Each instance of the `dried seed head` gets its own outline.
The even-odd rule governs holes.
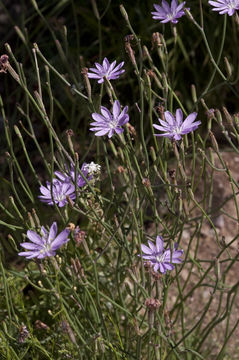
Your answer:
[[[143,178],[142,180],[142,184],[147,188],[149,188],[151,185],[150,180],[147,178]]]
[[[5,54],[1,56],[0,59],[0,72],[2,72],[6,73],[8,68],[9,63],[8,59],[9,59],[8,55],[5,55]]]
[[[124,167],[122,166],[118,166],[117,171],[120,173],[124,173],[125,171]]]
[[[77,226],[74,231],[73,236],[76,243],[77,248],[84,240],[86,235],[86,233],[84,231],[80,230],[79,226]]]
[[[68,129],[67,131],[66,129],[66,135],[72,137],[70,136],[74,136],[74,133],[72,129]]]
[[[36,320],[35,325],[36,329],[50,330],[48,329],[50,329],[49,326],[39,320]]]
[[[151,263],[148,261],[144,263],[144,267],[147,272],[150,272],[151,270]]]
[[[161,306],[161,302],[157,299],[151,298],[147,298],[145,301],[145,306],[150,310],[155,310],[157,309]]]
[[[24,325],[22,325],[19,330],[19,334],[18,341],[20,343],[24,343],[25,341],[29,336],[29,331],[28,331],[26,326]]]
[[[72,209],[74,207],[74,203],[71,198],[67,195],[66,197],[67,201]]]
[[[161,38],[160,39],[160,34],[158,32],[154,32],[156,33],[153,33],[152,38],[152,48],[154,48],[154,46],[159,47],[163,46],[162,45]]]
[[[76,227],[74,223],[69,223],[67,229],[71,231],[74,231]]]
[[[162,275],[161,274],[157,272],[151,271],[151,274],[154,280],[157,281],[161,279],[162,277]]]
[[[169,170],[168,172],[171,179],[175,179],[176,174],[176,170],[174,168],[173,170]]]
[[[147,75],[152,78],[154,78],[155,74],[153,70],[151,69],[147,71]]]
[[[165,120],[165,116],[164,115],[165,109],[163,105],[159,103],[157,107],[156,106],[156,110],[159,114],[161,119],[164,120]]]
[[[129,123],[126,124],[126,125],[129,131],[130,135],[134,136],[135,138],[137,135],[135,128]]]
[[[145,306],[147,307],[148,311],[148,319],[149,327],[152,328],[154,324],[154,314],[157,309],[161,306],[161,302],[157,299],[151,298],[147,298],[145,302]]]

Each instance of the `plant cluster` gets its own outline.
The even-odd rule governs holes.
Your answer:
[[[238,180],[235,169],[239,158],[238,67],[237,50],[229,45],[228,31],[232,32],[231,41],[237,44],[239,27],[239,0],[198,1],[194,3],[162,0],[144,12],[146,4],[133,8],[129,1],[117,6],[110,1],[91,0],[91,9],[86,2],[62,1],[50,5],[45,1],[31,0],[31,9],[24,25],[32,26],[32,21],[37,19],[41,22],[37,30],[57,47],[59,60],[40,40],[35,43],[36,31],[29,37],[26,28],[15,25],[16,34],[25,46],[12,50],[11,44],[5,43],[6,53],[0,57],[0,75],[9,87],[0,99],[3,133],[1,148],[4,161],[1,182],[2,195],[1,200],[0,294],[0,352],[3,359],[11,360],[30,359],[145,359],[150,360],[237,359],[236,347],[239,341],[231,341],[237,332],[239,321],[237,315],[239,282],[235,273],[239,255],[237,243],[239,235]],[[116,10],[129,34],[124,37],[125,54],[113,46],[109,52],[106,39],[109,31],[114,35],[113,15]],[[220,46],[216,51],[211,39],[207,21],[217,22],[213,17],[219,17],[215,39],[220,38]],[[89,41],[88,31],[80,27],[81,16],[89,28],[94,25],[97,30],[97,41]],[[76,51],[68,40],[69,34],[75,31]],[[203,78],[195,68],[202,64],[208,68]],[[145,17],[149,23],[145,35],[139,31]],[[3,11],[10,19],[10,5],[0,2]],[[134,25],[133,16],[137,10],[142,18]],[[60,25],[60,16],[65,13],[66,25]],[[62,42],[57,39],[58,26],[61,30]],[[123,35],[116,34],[117,41],[123,43]],[[22,54],[28,54],[27,64],[23,61]],[[191,42],[196,30],[196,44]]]

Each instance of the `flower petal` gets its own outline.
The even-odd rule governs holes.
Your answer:
[[[152,255],[153,251],[152,253],[152,250],[145,245],[143,244],[141,244],[141,248],[142,252],[146,253],[144,254]]]
[[[55,239],[57,232],[57,223],[55,222],[51,225],[48,237],[48,242],[51,243],[53,243],[51,242]]]
[[[115,102],[114,100],[113,109],[113,113],[114,119],[117,119],[120,113],[120,104],[118,100],[116,100]]]
[[[176,110],[176,124],[179,128],[180,127],[183,121],[183,113],[181,109],[180,108]]]
[[[35,243],[23,242],[25,243],[20,243],[21,246],[26,249],[31,250],[41,250],[42,246],[41,245],[33,244]]]
[[[70,232],[70,230],[66,229],[62,231],[55,239],[51,244],[51,248],[54,252],[56,250],[64,244],[69,241],[68,236]]]
[[[164,113],[165,119],[169,125],[174,126],[175,126],[175,119],[173,115],[172,116],[171,112],[167,111]]]
[[[157,236],[156,239],[156,248],[158,253],[162,253],[164,249],[163,246],[163,240],[161,236]]]
[[[27,238],[34,243],[38,245],[42,245],[43,242],[41,237],[35,232],[31,230],[28,230],[27,233]]]

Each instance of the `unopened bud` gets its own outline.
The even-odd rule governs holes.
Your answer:
[[[226,107],[224,107],[222,108],[227,121],[228,121],[229,125],[233,128],[233,121],[232,117],[229,113]]]
[[[71,138],[74,134],[73,130],[71,129],[67,129],[69,130],[66,130],[67,139],[69,147],[72,153],[74,154],[74,148],[73,143]]]
[[[194,84],[192,84],[191,87],[191,91],[193,102],[196,103],[197,101],[197,97],[196,88]]]
[[[100,20],[100,16],[98,10],[97,5],[95,0],[91,0],[91,2],[93,9],[94,15],[96,16],[97,20]]]
[[[150,154],[152,158],[153,162],[156,162],[157,158],[156,156],[155,149],[152,147],[150,147]]]
[[[218,153],[219,153],[219,149],[218,144],[214,135],[211,131],[209,131],[209,135],[212,143],[213,149]]]
[[[219,125],[223,126],[222,118],[221,113],[217,108],[215,111],[215,113],[216,117],[219,124]]]
[[[215,261],[215,273],[219,281],[220,279],[221,281],[221,274],[220,261],[221,260],[217,259]]]
[[[136,66],[136,62],[134,52],[131,46],[131,43],[129,41],[125,41],[125,50],[129,57],[129,58],[134,66],[134,67]]]
[[[16,135],[20,138],[22,138],[21,132],[20,132],[19,128],[15,125],[14,124],[14,128]]]
[[[31,228],[35,228],[35,224],[32,216],[30,212],[28,212],[28,216],[30,223]]]
[[[118,155],[118,154],[114,144],[111,139],[110,141],[109,139],[109,144],[114,155],[116,158]]]
[[[81,75],[82,74],[86,89],[88,96],[88,98],[91,98],[91,86],[88,76],[88,68],[84,67],[83,67],[81,71]]]
[[[224,57],[225,67],[227,74],[228,75],[227,78],[228,80],[232,75],[232,71],[231,66],[227,58],[228,57]]]
[[[167,79],[165,73],[162,74],[163,87],[166,92],[168,92],[168,86]]]
[[[234,120],[237,127],[239,126],[239,113],[235,114],[234,115]]]
[[[120,10],[122,15],[126,21],[127,23],[129,19],[128,20],[128,15],[123,5],[121,3],[120,8]]]
[[[40,226],[40,221],[34,208],[32,210],[33,217],[34,215],[35,222],[39,228],[41,225]]]
[[[144,44],[143,49],[143,53],[144,55],[148,60],[151,66],[153,66],[153,61],[149,53],[148,49]]]

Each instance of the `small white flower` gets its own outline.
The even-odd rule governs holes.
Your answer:
[[[85,164],[84,169],[85,170],[89,171],[88,172],[88,174],[99,173],[101,171],[101,167],[100,165],[93,162],[92,162],[88,164]]]

